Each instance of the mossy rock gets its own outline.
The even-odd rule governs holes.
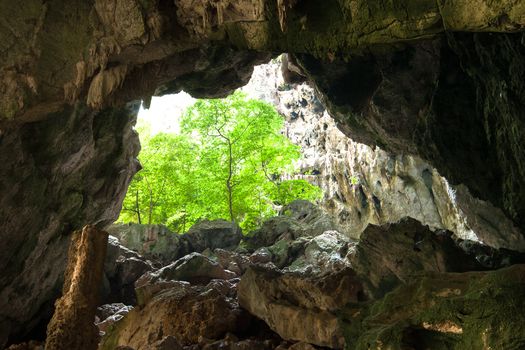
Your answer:
[[[525,349],[525,315],[519,311],[525,308],[525,265],[515,265],[508,268],[489,272],[443,273],[434,273],[416,277],[409,283],[399,287],[378,301],[348,305],[340,315],[345,334],[347,349],[417,349],[421,348],[434,350],[445,349]]]

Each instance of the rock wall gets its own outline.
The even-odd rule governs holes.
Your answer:
[[[478,239],[491,246],[525,251],[525,239],[518,228],[506,217],[502,211],[491,204],[474,198],[464,186],[452,186],[431,165],[415,156],[390,154],[378,147],[373,148],[350,139],[339,130],[336,123],[320,102],[313,87],[306,83],[294,83],[284,77],[288,68],[288,58],[277,59],[266,65],[256,66],[251,80],[243,89],[251,96],[273,103],[286,120],[284,133],[296,144],[301,146],[303,156],[298,165],[301,177],[323,188],[324,196],[320,203],[322,207],[333,215],[349,235],[355,238],[370,224],[379,225],[396,222],[405,217],[411,217],[434,229],[450,230],[463,239]]]
[[[377,0],[339,1],[331,0],[322,6],[316,2],[274,1],[255,0],[251,1],[224,0],[218,1],[174,1],[102,0],[83,2],[29,0],[22,8],[16,0],[2,2],[0,9],[0,21],[6,24],[0,34],[1,87],[0,120],[28,121],[62,110],[64,103],[80,101],[94,107],[151,96],[159,86],[182,87],[203,94],[224,93],[247,78],[246,74],[257,59],[266,56],[246,51],[307,53],[330,60],[340,54],[367,52],[368,47],[383,47],[436,36],[445,31],[489,31],[512,32],[522,29],[525,24],[525,6],[512,0],[498,1],[477,0],[475,4],[467,0],[453,2],[426,0],[416,3],[385,3]],[[230,55],[216,55],[217,51],[228,52],[231,46],[245,50]],[[217,75],[220,62],[228,62],[226,67]],[[168,84],[179,78],[177,84]],[[475,16],[470,12],[475,7]]]
[[[371,52],[345,60],[321,61],[309,55],[296,55],[299,63],[322,96],[323,101],[343,132],[354,140],[371,145],[377,145],[394,154],[413,154],[429,161],[454,184],[465,184],[476,197],[487,200],[504,211],[517,227],[523,229],[524,223],[522,215],[525,211],[523,196],[525,185],[524,169],[525,151],[517,146],[524,138],[524,101],[522,95],[525,50],[522,33],[508,34],[481,34],[459,33],[440,38],[420,41],[386,52]]]
[[[132,106],[128,109],[107,110],[96,112],[82,105],[78,105],[43,121],[32,123],[13,129],[3,129],[0,138],[0,193],[0,235],[4,247],[0,254],[0,269],[3,273],[0,279],[0,347],[8,340],[26,336],[34,330],[45,332],[45,326],[51,315],[54,299],[59,296],[63,279],[70,233],[90,222],[102,227],[116,220],[129,181],[139,166],[136,158],[139,148],[137,133],[132,130],[138,105]]]

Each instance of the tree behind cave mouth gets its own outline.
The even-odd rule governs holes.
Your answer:
[[[184,232],[198,220],[223,218],[240,223],[245,232],[258,227],[263,220],[275,214],[276,208],[297,199],[315,200],[321,197],[321,190],[303,180],[287,179],[295,172],[294,161],[300,158],[300,149],[280,133],[284,122],[273,106],[258,100],[250,100],[240,93],[236,93],[224,99],[199,100],[184,113],[181,122],[181,133],[177,135],[161,133],[145,141],[139,158],[144,168],[133,179],[128,190],[119,221],[153,224],[164,224],[176,232]]]

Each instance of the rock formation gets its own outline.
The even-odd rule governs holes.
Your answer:
[[[77,231],[72,234],[70,244],[62,297],[56,302],[54,315],[48,326],[45,348],[49,350],[73,349],[86,350],[93,350],[97,349],[99,338],[98,330],[94,324],[96,308],[99,303],[99,293],[93,291],[98,291],[102,280],[108,233],[87,225],[81,231]]]
[[[0,255],[0,268],[3,272],[0,278],[0,348],[10,338],[23,338],[33,330],[41,334],[45,333],[46,325],[52,315],[54,301],[60,294],[71,232],[91,222],[103,227],[116,219],[130,179],[139,166],[135,158],[139,149],[137,134],[132,129],[136,107],[96,112],[84,106],[78,105],[42,121],[26,124],[14,129],[4,130],[0,140],[0,187],[2,195],[0,199],[0,234],[5,245]]]
[[[117,238],[120,245],[132,249],[148,259],[155,260],[159,262],[168,263],[172,262],[190,253],[195,252],[201,253],[206,249],[229,248],[237,246],[241,240],[242,236],[241,229],[238,224],[219,219],[220,220],[203,220],[192,226],[188,232],[180,235],[171,231],[162,225],[120,224],[116,224],[112,225],[108,228],[108,232]]]
[[[392,347],[403,348],[427,345],[434,350],[443,345],[481,349],[491,346],[504,349],[523,343],[523,333],[513,336],[511,328],[521,332],[522,314],[513,315],[507,324],[500,312],[506,313],[516,305],[523,305],[523,265],[504,266],[525,262],[525,255],[513,256],[506,252],[483,247],[477,243],[454,240],[450,232],[435,233],[413,219],[404,220],[396,224],[381,226],[370,225],[363,233],[359,243],[334,230],[338,224],[327,225],[329,218],[323,211],[304,201],[297,201],[285,209],[281,215],[268,221],[257,233],[259,240],[248,237],[233,250],[205,249],[207,257],[197,253],[192,253],[162,268],[146,273],[135,282],[138,304],[131,311],[115,304],[104,306],[106,320],[98,324],[105,333],[100,349],[111,349],[124,345],[135,350],[148,349],[160,342],[173,342],[177,349],[242,349],[246,348],[267,349],[370,348]],[[288,227],[275,236],[275,221],[284,223],[276,227]],[[497,296],[485,306],[480,303],[489,295]],[[240,272],[227,270],[234,262]],[[324,230],[320,230],[318,222],[325,222]],[[507,291],[514,299],[503,299]],[[489,268],[500,270],[487,272]]]
[[[299,176],[321,187],[325,193],[320,205],[334,215],[348,234],[356,239],[369,224],[379,225],[398,221],[405,217],[411,217],[435,229],[446,229],[465,239],[478,239],[488,245],[498,248],[502,247],[521,251],[525,250],[525,238],[517,227],[497,208],[490,203],[474,198],[465,186],[452,186],[431,165],[417,157],[406,155],[397,155],[388,153],[378,147],[372,148],[349,139],[338,128],[317,97],[314,89],[307,83],[290,83],[283,73],[290,65],[286,56],[265,65],[256,66],[251,80],[243,89],[251,96],[272,103],[286,119],[284,132],[293,142],[301,147],[303,158],[299,163]],[[299,76],[299,82],[304,81],[304,77]]]
[[[102,227],[114,221],[131,175],[136,171],[137,140],[131,128],[133,119],[124,104],[143,98],[147,104],[151,95],[185,90],[197,97],[224,95],[248,80],[254,64],[268,60],[274,53],[287,52],[318,91],[322,101],[346,136],[394,154],[414,154],[427,161],[455,185],[462,183],[477,198],[488,200],[505,214],[518,229],[525,230],[525,151],[521,144],[525,138],[523,86],[525,6],[522,2],[477,0],[397,2],[355,0],[303,1],[170,1],[166,0],[24,1],[5,0],[0,5],[0,158],[0,237],[5,245],[0,257],[0,345],[37,336],[49,318],[52,300],[57,297],[65,260],[69,233],[91,222]],[[511,227],[494,244],[517,241],[521,234]],[[486,227],[499,220],[482,220],[475,221]],[[489,208],[481,213],[496,211]]]
[[[145,257],[149,259],[173,261],[187,252],[182,252],[179,236],[175,234],[162,225],[138,225],[130,223],[131,224],[114,224],[108,228],[108,233],[118,239],[119,243],[123,246],[133,250]]]

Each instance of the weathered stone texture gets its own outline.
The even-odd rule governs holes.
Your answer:
[[[99,303],[100,295],[99,291],[101,286],[108,236],[107,232],[99,230],[92,226],[87,226],[72,234],[68,255],[68,260],[65,275],[62,296],[55,304],[55,311],[53,317],[48,325],[45,348],[49,350],[67,350],[71,349],[86,350],[97,350],[99,339],[98,330],[94,323],[96,310]]]
[[[138,163],[135,158],[139,149],[137,134],[130,128],[134,123],[134,117],[128,109],[106,110],[98,113],[79,105],[44,121],[28,124],[16,129],[3,129],[0,138],[0,193],[0,235],[4,247],[0,255],[0,269],[3,273],[0,279],[0,346],[4,345],[8,338],[15,339],[33,331],[36,327],[42,330],[51,316],[54,299],[59,296],[65,265],[70,231],[79,229],[89,222],[104,226],[114,221],[118,215],[123,197],[131,176],[137,171]]]

